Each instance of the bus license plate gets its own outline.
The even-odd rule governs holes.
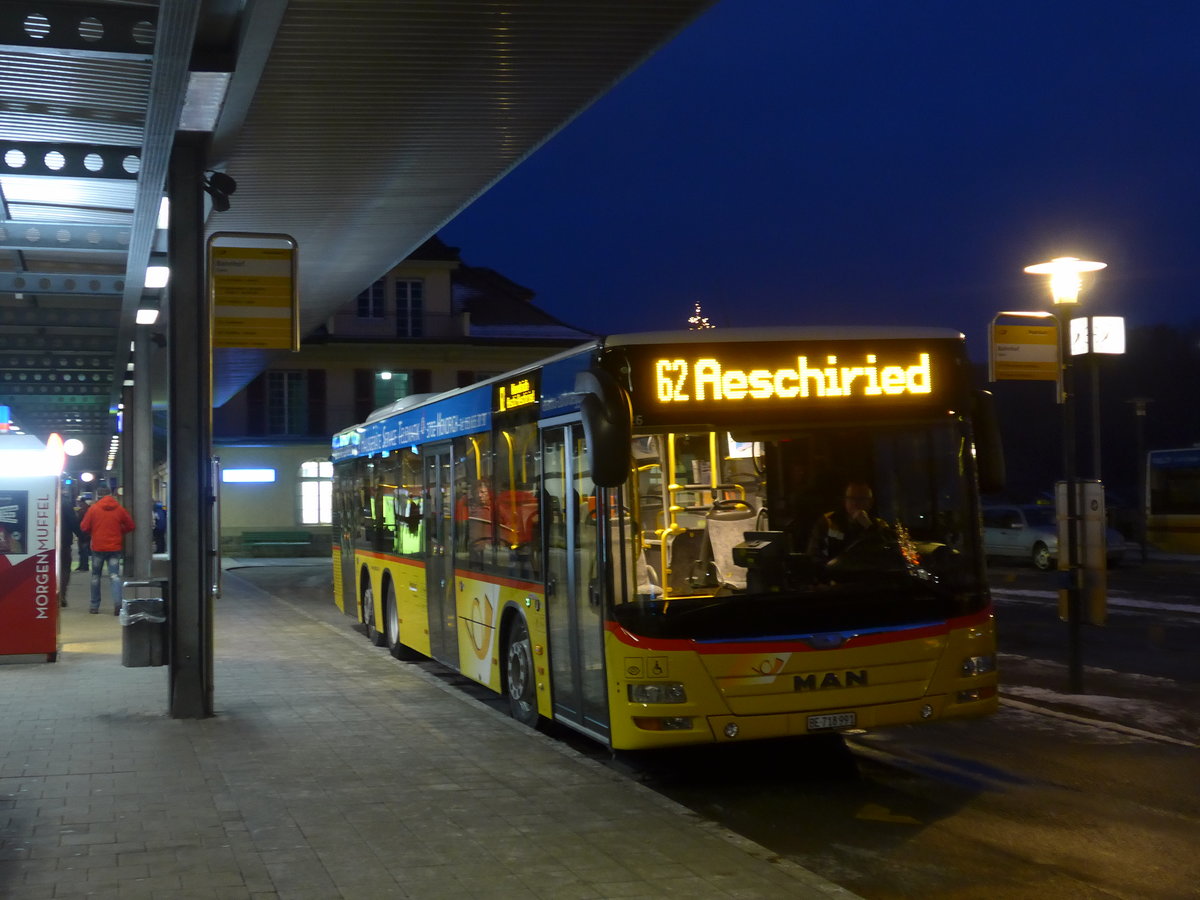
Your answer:
[[[822,730],[856,726],[856,713],[849,713],[812,715],[807,718],[807,726],[809,731]]]

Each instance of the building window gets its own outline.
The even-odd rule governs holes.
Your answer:
[[[266,433],[272,435],[309,434],[309,394],[306,371],[302,370],[267,372],[266,423]]]
[[[415,369],[389,372],[390,378],[383,378],[384,370],[364,369],[355,369],[354,374],[354,397],[353,404],[355,421],[363,421],[376,409],[389,404],[395,400],[415,394],[431,393],[432,389],[432,374],[430,369]]]
[[[360,293],[357,298],[357,317],[361,319],[382,319],[385,315],[385,282],[381,279],[376,281],[365,290]]]
[[[315,459],[303,462],[300,467],[299,477],[301,524],[310,525],[326,525],[332,523],[333,467],[331,461]]]
[[[412,394],[410,374],[406,372],[381,371],[375,373],[374,388],[374,408],[378,408]]]
[[[395,284],[397,316],[397,337],[420,337],[424,335],[423,322],[423,288],[424,284],[422,280],[397,280]]]

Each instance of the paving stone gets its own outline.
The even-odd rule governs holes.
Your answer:
[[[170,720],[166,706],[166,669],[122,668],[119,625],[112,617],[86,615],[87,582],[72,582],[70,607],[63,611],[59,662],[3,666],[0,744],[0,895],[6,900],[192,900],[327,900],[540,898],[735,897],[755,898],[851,896],[799,870],[770,865],[689,813],[456,692],[419,668],[399,663],[348,628],[335,628],[229,574],[214,617],[216,716],[203,720]]]

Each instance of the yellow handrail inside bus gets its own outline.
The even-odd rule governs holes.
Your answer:
[[[476,437],[469,434],[468,438],[473,448],[475,459],[475,472],[477,480],[480,476],[481,472],[481,454],[478,441]]]
[[[510,513],[515,536],[516,532],[515,527],[517,520],[517,497],[515,487],[515,475],[514,442],[512,436],[506,429],[500,432],[505,440],[508,450],[508,463],[507,467],[508,473],[507,492],[509,497]],[[518,542],[509,541],[511,549],[515,549],[519,546]]]

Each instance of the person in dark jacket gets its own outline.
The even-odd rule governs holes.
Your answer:
[[[80,572],[88,571],[90,558],[90,535],[80,530],[78,534],[79,564],[76,570]],[[90,504],[89,498],[81,495],[78,499],[74,509],[76,521],[80,523],[85,516]]]
[[[71,573],[72,553],[71,548],[72,540],[78,538],[80,534],[78,519],[70,498],[64,494],[60,506],[58,558],[58,594],[61,607],[67,607],[68,603],[66,595]]]
[[[882,536],[890,530],[887,522],[874,516],[871,512],[874,499],[872,489],[863,481],[851,481],[845,488],[842,507],[824,514],[818,520],[811,534],[808,549],[810,555],[821,560],[832,560],[848,549],[872,537]]]
[[[88,510],[80,524],[80,530],[91,535],[91,598],[90,613],[97,614],[101,603],[101,590],[100,586],[102,569],[107,565],[110,578],[111,592],[114,605],[114,615],[119,615],[122,605],[122,593],[120,563],[123,553],[124,535],[134,530],[135,524],[128,512],[112,495],[108,487],[101,487],[98,491],[98,499]]]

